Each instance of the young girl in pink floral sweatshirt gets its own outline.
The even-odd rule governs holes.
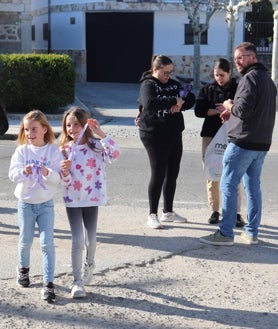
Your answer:
[[[96,234],[98,214],[98,206],[105,205],[107,201],[105,163],[112,162],[118,158],[120,154],[119,146],[109,137],[103,132],[98,121],[89,117],[89,113],[82,109],[77,107],[71,107],[64,115],[62,123],[62,132],[60,140],[60,147],[65,159],[61,163],[63,181],[66,183],[64,190],[64,200],[66,207],[67,214],[72,234],[72,252],[71,250],[73,276],[74,280],[71,289],[71,294],[73,298],[81,298],[86,296],[84,285],[91,283],[95,261],[96,243]],[[84,246],[86,249],[86,255],[83,261],[83,254]]]

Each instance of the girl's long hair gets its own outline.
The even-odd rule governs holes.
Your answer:
[[[28,143],[27,139],[25,135],[24,126],[24,122],[25,120],[29,120],[38,121],[44,128],[48,128],[44,136],[44,142],[47,143],[53,143],[55,139],[55,136],[51,126],[50,125],[45,114],[42,111],[38,110],[33,110],[29,112],[23,117],[23,118],[21,122],[18,136],[17,141],[19,145],[22,145]]]

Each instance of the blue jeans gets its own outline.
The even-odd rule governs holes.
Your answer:
[[[262,208],[262,197],[260,183],[260,178],[265,157],[267,153],[266,151],[258,151],[243,149],[232,143],[229,143],[224,153],[223,160],[223,169],[220,184],[222,195],[222,221],[219,227],[222,234],[229,237],[234,237],[233,229],[235,228],[237,213],[237,198],[238,186],[242,178],[244,188],[246,193],[247,203],[247,218],[248,222],[245,226],[245,229],[248,234],[253,237],[257,237],[259,225],[260,225]]]
[[[45,283],[53,282],[54,278],[55,256],[54,237],[54,203],[52,199],[46,202],[38,204],[31,204],[20,201],[18,201],[18,220],[20,233],[19,236],[19,244],[18,249],[19,263],[20,267],[28,268],[30,265],[30,250],[33,242],[35,230],[35,224],[37,223],[38,227],[41,251],[42,251],[43,263],[43,279]]]

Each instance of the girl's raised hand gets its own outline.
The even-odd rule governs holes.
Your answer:
[[[95,119],[91,118],[87,120],[88,125],[91,130],[97,135],[101,138],[105,138],[106,136],[102,129],[101,128],[100,123]]]

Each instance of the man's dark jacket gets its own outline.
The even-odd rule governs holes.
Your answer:
[[[256,63],[247,68],[239,82],[237,90],[234,99],[234,104],[232,107],[228,130],[228,140],[239,146],[239,147],[251,150],[268,151],[272,141],[272,135],[275,122],[276,108],[276,100],[277,90],[265,67],[260,63]]]

